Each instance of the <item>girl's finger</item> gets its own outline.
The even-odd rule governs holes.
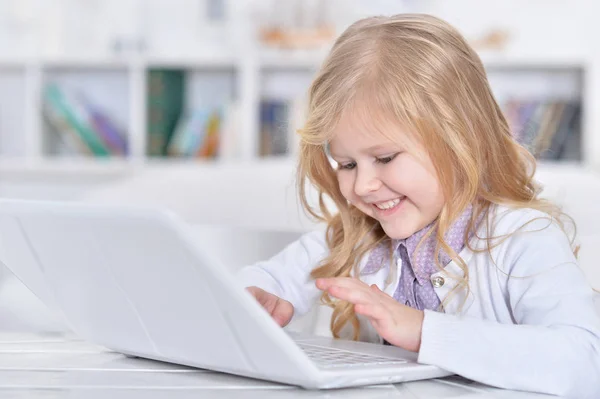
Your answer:
[[[320,278],[316,280],[316,284],[318,288],[322,290],[326,290],[330,287],[335,285],[336,286],[340,286],[348,288],[352,287],[355,288],[367,289],[369,287],[364,283],[356,278],[344,277],[339,277],[337,278]]]
[[[335,285],[329,288],[327,291],[330,295],[338,299],[350,302],[354,304],[359,304],[376,303],[378,302],[368,291],[360,289],[350,288]]]

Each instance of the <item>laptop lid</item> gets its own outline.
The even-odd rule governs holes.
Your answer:
[[[317,369],[291,339],[238,283],[220,261],[211,255],[210,249],[193,240],[188,226],[171,213],[158,209],[39,201],[0,200],[0,221],[8,227],[0,228],[0,242],[4,251],[7,266],[44,301],[48,301],[62,311],[70,327],[83,338],[123,353],[214,370],[301,385],[316,379]],[[20,245],[12,246],[11,235],[20,230],[21,238]]]

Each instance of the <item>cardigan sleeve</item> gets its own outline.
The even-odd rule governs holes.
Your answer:
[[[572,252],[567,238],[557,225],[549,223],[547,219],[533,221],[526,230],[512,235],[504,244],[505,249],[502,264],[508,266],[506,281],[508,303],[515,324],[503,324],[493,321],[426,311],[422,331],[422,341],[419,362],[435,365],[482,383],[502,388],[531,391],[577,398],[600,398],[600,319],[594,304],[594,294]]]
[[[301,315],[307,312],[318,299],[321,293],[310,276],[311,271],[327,256],[328,250],[325,238],[325,234],[322,230],[303,234],[298,240],[290,244],[270,259],[243,267],[237,274],[238,279],[244,287],[255,286],[280,297],[292,303],[296,315]]]

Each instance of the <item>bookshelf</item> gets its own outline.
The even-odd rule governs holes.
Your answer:
[[[39,59],[0,59],[0,172],[22,172],[51,171],[56,174],[77,172],[95,175],[102,174],[126,173],[151,167],[164,168],[213,162],[262,162],[268,158],[288,158],[294,155],[295,138],[284,122],[278,128],[286,133],[285,144],[291,148],[291,153],[261,156],[261,106],[265,101],[274,100],[287,103],[289,107],[286,118],[287,124],[298,126],[303,116],[303,100],[311,80],[323,57],[323,53],[284,54],[271,51],[250,57],[245,51],[238,54],[208,54],[204,56],[169,58],[135,56],[79,59],[74,57]],[[568,156],[556,161],[600,167],[600,141],[596,136],[600,126],[592,111],[599,109],[598,63],[585,58],[563,58],[482,54],[494,91],[501,104],[512,101],[575,102],[581,105],[580,115]],[[184,77],[183,110],[187,112],[204,107],[224,107],[226,116],[221,125],[223,134],[219,147],[220,156],[216,159],[201,159],[189,156],[167,157],[149,154],[149,73],[157,70],[178,71]],[[111,153],[106,156],[70,154],[57,146],[57,141],[44,118],[44,92],[50,84],[84,93],[85,97],[108,116],[119,129],[127,146],[126,154]]]
[[[0,68],[0,157],[4,159],[9,158],[22,157],[26,156],[26,149],[27,145],[25,134],[27,121],[26,114],[26,96],[27,76],[26,69],[21,65],[15,65],[5,64],[3,68]]]

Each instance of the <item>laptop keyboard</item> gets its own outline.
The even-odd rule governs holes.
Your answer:
[[[313,345],[300,342],[296,342],[301,349],[307,354],[309,358],[317,364],[321,368],[339,368],[365,366],[380,365],[389,365],[402,364],[407,362],[406,360],[365,354],[361,353],[328,347]]]

